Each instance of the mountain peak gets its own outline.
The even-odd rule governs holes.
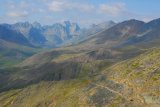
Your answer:
[[[33,26],[27,21],[25,22],[19,22],[13,25],[25,27]]]
[[[160,26],[160,18],[156,19],[155,19],[145,24],[147,24],[147,25],[152,27],[156,27]]]
[[[96,26],[98,26],[102,28],[107,29],[110,27],[114,26],[116,23],[110,20],[111,21],[106,21],[101,23]]]
[[[71,22],[69,21],[64,21],[64,23],[63,21],[64,25],[69,26],[71,25]]]
[[[145,22],[139,20],[133,19],[128,20],[121,23],[124,23],[132,24],[135,23],[139,23],[144,24]]]
[[[64,21],[63,24],[66,28],[68,33],[68,31],[71,31],[73,33],[74,33],[79,30],[80,30],[80,28],[78,24],[73,22],[68,21]]]
[[[33,27],[37,28],[41,28],[41,24],[35,21],[36,22],[33,22],[32,26],[33,24]]]

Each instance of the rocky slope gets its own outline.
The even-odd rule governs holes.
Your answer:
[[[101,106],[114,107],[112,106],[119,107],[127,106],[132,107],[158,107],[160,100],[159,96],[160,96],[159,90],[160,86],[160,73],[159,69],[160,63],[160,49],[151,49],[146,52],[136,57],[116,64],[108,68],[108,67],[101,69],[101,71],[96,74],[88,76],[84,76],[80,78],[62,81],[44,81],[34,85],[27,86],[24,88],[16,89],[0,93],[0,106],[5,107],[16,107],[14,106],[23,107],[38,107],[36,106],[44,107],[48,106],[53,107],[57,107],[64,106],[69,107],[80,106],[78,107],[84,106],[88,107],[90,106],[103,107]],[[89,72],[88,69],[85,74]]]

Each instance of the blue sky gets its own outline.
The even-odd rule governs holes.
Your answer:
[[[160,17],[160,0],[0,0],[0,23],[15,23],[20,21],[24,22],[25,21],[33,22],[35,21],[39,22],[44,25],[48,24],[52,24],[57,22],[61,22],[66,20],[70,20],[70,21],[79,23],[80,25],[85,26],[89,25],[93,23],[99,23],[105,21],[112,20],[116,22],[117,22],[129,19],[136,19],[145,21],[149,21],[153,19],[158,18]]]

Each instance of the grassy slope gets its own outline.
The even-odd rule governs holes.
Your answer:
[[[76,106],[78,102],[79,103],[86,104],[85,100],[83,96],[86,96],[83,89],[89,82],[90,81],[85,79],[83,80],[75,80],[69,81],[51,82],[42,82],[36,85],[33,85],[28,87],[24,89],[16,90],[12,90],[6,93],[1,93],[0,102],[1,102],[0,105],[2,107],[14,105],[14,106],[23,107],[34,107],[39,105],[43,107],[49,106],[49,105],[54,107],[55,106],[66,105],[72,107],[72,106]]]
[[[16,44],[11,42],[3,41],[5,40],[0,40],[0,67],[5,67],[13,65],[25,59],[25,58],[30,56],[34,54],[40,50],[38,49],[37,49],[21,45]]]
[[[81,106],[79,107],[91,106],[95,106],[100,107],[105,106],[114,107],[121,106],[119,107],[128,106],[134,107],[151,106],[158,106],[160,101],[160,95],[159,91],[160,85],[160,49],[152,49],[147,52],[135,58],[128,60],[124,61],[102,71],[100,74],[93,77],[80,78],[71,80],[59,81],[41,82],[35,85],[27,86],[26,88],[7,91],[7,92],[0,93],[0,106],[3,107],[37,107],[35,106],[42,107],[47,107],[45,106],[54,107],[59,107],[63,106],[70,107],[74,107]],[[67,58],[63,56],[62,58],[66,59]]]
[[[104,72],[107,76],[109,80],[115,81],[115,82],[123,85],[124,86],[125,86],[123,90],[122,89],[122,93],[126,94],[127,98],[128,98],[136,102],[146,103],[147,104],[151,106],[156,105],[158,106],[160,101],[160,91],[159,93],[160,87],[160,49],[152,49],[147,52],[133,59],[126,61],[120,63],[113,66]]]

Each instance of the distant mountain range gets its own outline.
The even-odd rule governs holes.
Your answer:
[[[113,21],[104,22],[96,25],[94,24],[89,27],[90,28],[80,28],[80,26],[76,23],[72,23],[68,21],[64,21],[63,23],[56,23],[52,25],[48,25],[42,26],[40,23],[36,22],[32,23],[32,24],[28,22],[21,22],[14,24],[0,24],[0,39],[10,42],[13,42],[22,45],[36,47],[58,47],[60,46],[76,44],[92,37],[92,38],[96,39],[96,42],[101,44],[110,41],[119,43],[120,46],[125,45],[137,44],[140,42],[146,41],[151,42],[155,40],[159,39],[159,37],[160,19],[157,19],[146,23],[142,21],[134,20],[130,20],[115,24]],[[100,33],[101,34],[96,34],[96,33]]]
[[[94,25],[87,29],[81,29],[77,23],[72,23],[69,21],[65,21],[62,23],[56,23],[52,25],[48,25],[42,26],[40,23],[36,22],[32,23],[32,24],[28,22],[21,22],[14,24],[1,24],[0,27],[1,31],[0,35],[0,39],[6,40],[8,41],[17,43],[23,45],[43,47],[56,47],[69,41],[71,42],[72,39],[78,38],[79,41],[79,38],[85,38],[85,37],[100,31],[104,29],[106,29],[114,25],[116,23],[112,22],[104,23],[100,25]]]

